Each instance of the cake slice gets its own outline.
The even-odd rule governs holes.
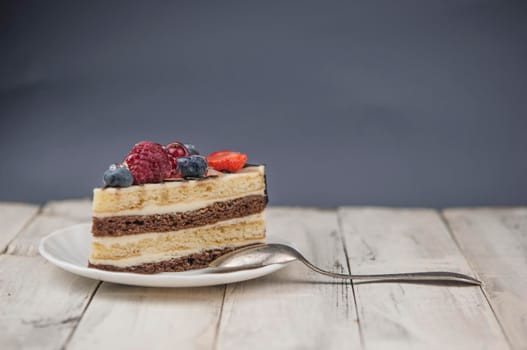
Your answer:
[[[182,271],[206,267],[214,259],[237,248],[265,241],[264,211],[267,203],[265,169],[263,165],[246,165],[244,155],[242,164],[239,152],[222,151],[205,158],[198,155],[190,155],[183,152],[174,161],[168,158],[175,167],[168,173],[155,179],[155,171],[162,168],[155,164],[150,167],[152,171],[145,183],[137,183],[136,179],[142,176],[128,156],[123,164],[106,171],[115,176],[105,176],[106,183],[115,185],[126,184],[126,177],[131,175],[135,181],[130,185],[98,188],[93,191],[93,215],[91,252],[88,266],[104,270],[143,273],[154,273],[170,271]],[[143,156],[141,165],[149,167],[148,156]],[[191,165],[204,162],[206,169]],[[151,182],[167,176],[172,176],[160,182]]]

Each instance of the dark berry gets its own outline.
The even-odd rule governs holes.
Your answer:
[[[194,145],[190,144],[184,144],[184,145],[188,151],[190,155],[198,155],[200,154],[198,150],[196,149]]]
[[[127,165],[134,178],[134,184],[155,183],[161,182],[165,179],[171,177],[173,167],[168,155],[162,145],[147,141],[143,141],[134,146],[125,159]]]
[[[126,167],[119,167],[115,165],[111,165],[109,169],[105,171],[103,179],[105,186],[112,187],[127,187],[132,185],[134,181],[132,174]]]
[[[183,157],[190,155],[189,151],[188,150],[183,143],[179,142],[175,142],[168,144],[165,146],[167,153],[171,156],[176,158]]]
[[[183,157],[177,158],[177,169],[181,176],[185,178],[200,178],[205,176],[207,172],[207,162],[205,158],[200,156],[192,155],[193,156]]]
[[[171,177],[179,177],[179,175],[177,171],[177,159],[180,157],[185,157],[190,155],[189,151],[188,150],[183,143],[179,142],[172,142],[172,143],[165,145],[165,149],[170,160],[172,165],[172,173]]]

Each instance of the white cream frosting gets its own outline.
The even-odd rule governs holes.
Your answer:
[[[142,208],[133,210],[123,210],[111,213],[93,213],[93,216],[101,218],[114,216],[137,215],[148,215],[159,214],[176,213],[197,210],[211,205],[216,202],[220,202],[232,200],[252,195],[259,195],[264,196],[266,191],[262,189],[257,191],[247,193],[242,196],[236,196],[228,197],[197,201],[183,202],[171,205],[163,205],[163,206],[152,204],[146,205]]]
[[[141,256],[121,259],[117,260],[109,259],[99,259],[89,258],[90,263],[98,265],[109,265],[119,267],[127,267],[134,266],[147,263],[153,263],[158,262],[189,255],[195,253],[199,253],[209,249],[215,249],[211,247],[212,248],[206,248],[196,249],[174,252],[169,252],[154,254],[146,254]],[[247,240],[242,243],[233,245],[225,246],[220,247],[225,248],[231,247],[232,248],[257,243],[264,242],[264,240],[259,239],[255,240]]]
[[[95,188],[94,191],[119,192],[127,193],[128,192],[136,192],[138,189],[142,191],[144,190],[148,191],[156,188],[162,185],[168,188],[188,187],[195,186],[199,184],[201,180],[187,180],[183,181],[170,181],[159,183],[147,183],[142,185],[141,187],[135,186],[116,188],[111,187],[102,189],[103,188]],[[236,178],[244,178],[248,176],[252,176],[255,174],[264,174],[265,168],[262,164],[257,166],[252,166],[241,169],[234,173],[219,173],[219,175],[213,179],[220,182],[225,181],[229,181]]]

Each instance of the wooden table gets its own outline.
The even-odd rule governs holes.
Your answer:
[[[326,210],[303,208],[269,208],[268,215],[268,234],[293,242],[318,265],[338,272],[369,273],[397,272],[417,270],[451,270],[476,276],[485,282],[483,287],[447,285],[383,283],[353,283],[334,280],[312,273],[297,262],[272,275],[256,280],[224,286],[177,289],[132,287],[90,280],[65,272],[48,263],[38,255],[37,248],[40,239],[55,229],[90,220],[90,200],[69,200],[49,203],[43,206],[7,203],[0,204],[0,218],[3,225],[0,235],[0,335],[0,349],[252,349],[475,349],[527,349],[527,208],[492,208],[436,210],[344,207],[337,210]]]

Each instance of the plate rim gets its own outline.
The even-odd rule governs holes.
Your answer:
[[[60,258],[46,249],[46,243],[48,243],[57,236],[64,235],[67,231],[87,229],[91,224],[88,222],[84,222],[57,229],[39,240],[38,252],[44,259],[63,270],[83,277],[105,282],[128,285],[148,287],[167,287],[171,288],[190,287],[201,287],[210,286],[240,282],[261,277],[270,274],[286,267],[289,263],[281,264],[274,264],[252,269],[222,273],[206,273],[207,268],[178,272],[163,272],[155,274],[142,274],[127,272],[118,272],[95,269],[87,266],[83,267]]]

